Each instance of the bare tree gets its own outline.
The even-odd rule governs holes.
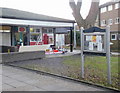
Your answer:
[[[90,10],[88,16],[87,15],[86,19],[83,19],[80,13],[81,8],[82,4],[82,0],[78,0],[76,5],[74,0],[69,0],[70,7],[72,8],[73,13],[72,13],[75,19],[77,24],[78,24],[79,28],[82,27],[86,28],[85,29],[90,27],[93,26],[96,20],[99,10],[99,0],[92,0],[92,2]]]

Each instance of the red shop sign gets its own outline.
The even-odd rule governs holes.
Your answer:
[[[19,27],[18,31],[20,32],[24,32],[26,30],[25,27]]]

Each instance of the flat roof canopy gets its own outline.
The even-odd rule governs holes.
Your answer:
[[[54,22],[40,21],[26,20],[10,19],[2,18],[0,18],[0,24],[5,25],[25,25],[29,26],[27,25],[34,26],[38,26],[51,27],[73,27],[73,23],[66,23],[58,22]]]
[[[14,19],[29,20],[43,21],[56,22],[60,22],[71,23],[75,23],[75,21],[73,20],[66,19],[60,18],[49,16],[44,15],[40,14],[37,14],[25,11],[17,10],[18,9],[4,8],[0,7],[0,13],[1,11],[0,16],[0,18],[5,18]]]

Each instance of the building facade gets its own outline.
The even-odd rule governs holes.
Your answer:
[[[109,25],[110,27],[111,33],[111,37],[110,35],[111,39],[110,37],[112,43],[114,44],[112,45],[111,46],[111,47],[113,50],[118,49],[119,45],[118,44],[118,40],[120,40],[120,0],[115,1],[117,2],[113,1],[115,2],[109,2],[104,4],[100,6],[99,19],[98,17],[99,23],[99,27],[103,28],[104,30],[106,26]]]
[[[0,16],[0,46],[16,46],[20,45],[24,46],[29,45],[40,45],[47,44],[56,45],[56,39],[58,36],[56,34],[63,31],[63,32],[67,32],[70,28],[73,28],[73,24],[76,22],[73,20],[64,19],[60,18],[52,17],[44,15],[36,14],[24,11],[14,9],[6,8],[0,8],[0,9],[2,12]]]

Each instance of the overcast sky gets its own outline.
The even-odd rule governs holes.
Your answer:
[[[0,0],[0,7],[4,7],[17,9],[31,12],[41,14],[52,16],[57,17],[68,19],[74,19],[74,17],[72,15],[72,11],[69,5],[69,0]],[[81,13],[84,19],[87,15],[91,4],[91,0],[82,0],[83,2],[81,10]],[[102,4],[109,1],[111,0],[100,0],[100,4]],[[74,0],[76,1],[78,0]]]

